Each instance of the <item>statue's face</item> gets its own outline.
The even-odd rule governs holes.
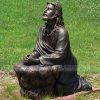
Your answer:
[[[43,20],[47,20],[46,21],[54,18],[55,14],[55,9],[54,5],[50,4],[49,3],[44,11],[43,16]]]

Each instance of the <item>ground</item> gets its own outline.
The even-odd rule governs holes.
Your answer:
[[[0,100],[27,100],[29,99],[20,96],[20,87],[19,87],[17,79],[13,73],[10,73],[0,72]],[[100,74],[91,74],[93,75],[88,75],[88,77],[86,77],[88,80],[89,81],[92,83],[94,90],[95,91],[89,92],[83,92],[75,93],[77,94],[71,96],[71,98],[76,98],[74,99],[70,99],[73,100],[100,100]],[[55,100],[54,97],[46,96],[47,97],[42,97],[42,100],[49,100],[53,99]],[[61,99],[56,98],[58,99],[56,100],[61,100]],[[67,100],[68,99],[64,99],[62,100]]]

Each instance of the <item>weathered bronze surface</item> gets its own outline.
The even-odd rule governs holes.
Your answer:
[[[89,83],[83,78],[78,75],[77,74],[77,61],[73,54],[72,53],[70,47],[69,35],[64,25],[62,13],[62,8],[60,4],[58,3],[47,3],[47,6],[43,14],[43,20],[45,21],[45,25],[44,26],[40,28],[39,33],[38,39],[37,40],[36,45],[32,53],[26,56],[21,63],[14,65],[14,69],[16,73],[21,89],[21,95],[28,94],[30,98],[35,98],[40,95],[43,94],[49,94],[49,93],[54,95],[67,95],[78,91],[85,90],[91,90],[92,88],[90,83]],[[83,84],[83,83],[85,83],[84,87]]]

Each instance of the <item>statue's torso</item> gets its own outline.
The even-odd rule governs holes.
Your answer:
[[[69,47],[70,45],[69,41],[68,37],[69,37],[67,32],[65,28],[63,27],[65,26],[56,26],[56,28],[55,26],[53,30],[52,28],[52,30],[48,32],[49,29],[45,28],[47,27],[42,27],[39,32],[39,36],[36,47],[37,49],[37,51],[41,51],[42,50],[44,52],[44,51],[48,54],[55,52],[57,46],[60,45],[58,46],[63,45],[64,45],[68,43],[68,48],[71,48]],[[63,41],[59,43],[61,44],[58,44],[56,43],[60,40]],[[61,30],[65,31],[64,32],[64,34],[61,33]],[[41,55],[45,54],[46,53],[41,53],[43,54]],[[64,41],[63,39],[64,36]],[[65,51],[66,52],[69,50]]]
[[[58,33],[56,28],[52,30],[49,34],[45,33],[47,35],[45,36],[42,35],[42,37],[43,41],[47,43],[49,45],[54,49],[55,49],[57,42],[59,33],[58,35]]]

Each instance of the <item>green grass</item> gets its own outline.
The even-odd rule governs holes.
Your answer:
[[[43,25],[42,17],[42,13],[46,5],[47,0],[0,0],[0,69],[5,70],[13,70],[13,64],[14,64],[22,60],[23,56],[29,53],[31,53],[35,45],[36,39],[38,32],[40,26]],[[60,0],[63,7],[63,12],[65,25],[67,28],[69,32],[72,50],[78,60],[79,68],[78,66],[79,73],[83,74],[96,73],[100,73],[100,34],[99,36],[100,28],[100,13],[99,15],[100,7],[100,1],[98,0]]]

